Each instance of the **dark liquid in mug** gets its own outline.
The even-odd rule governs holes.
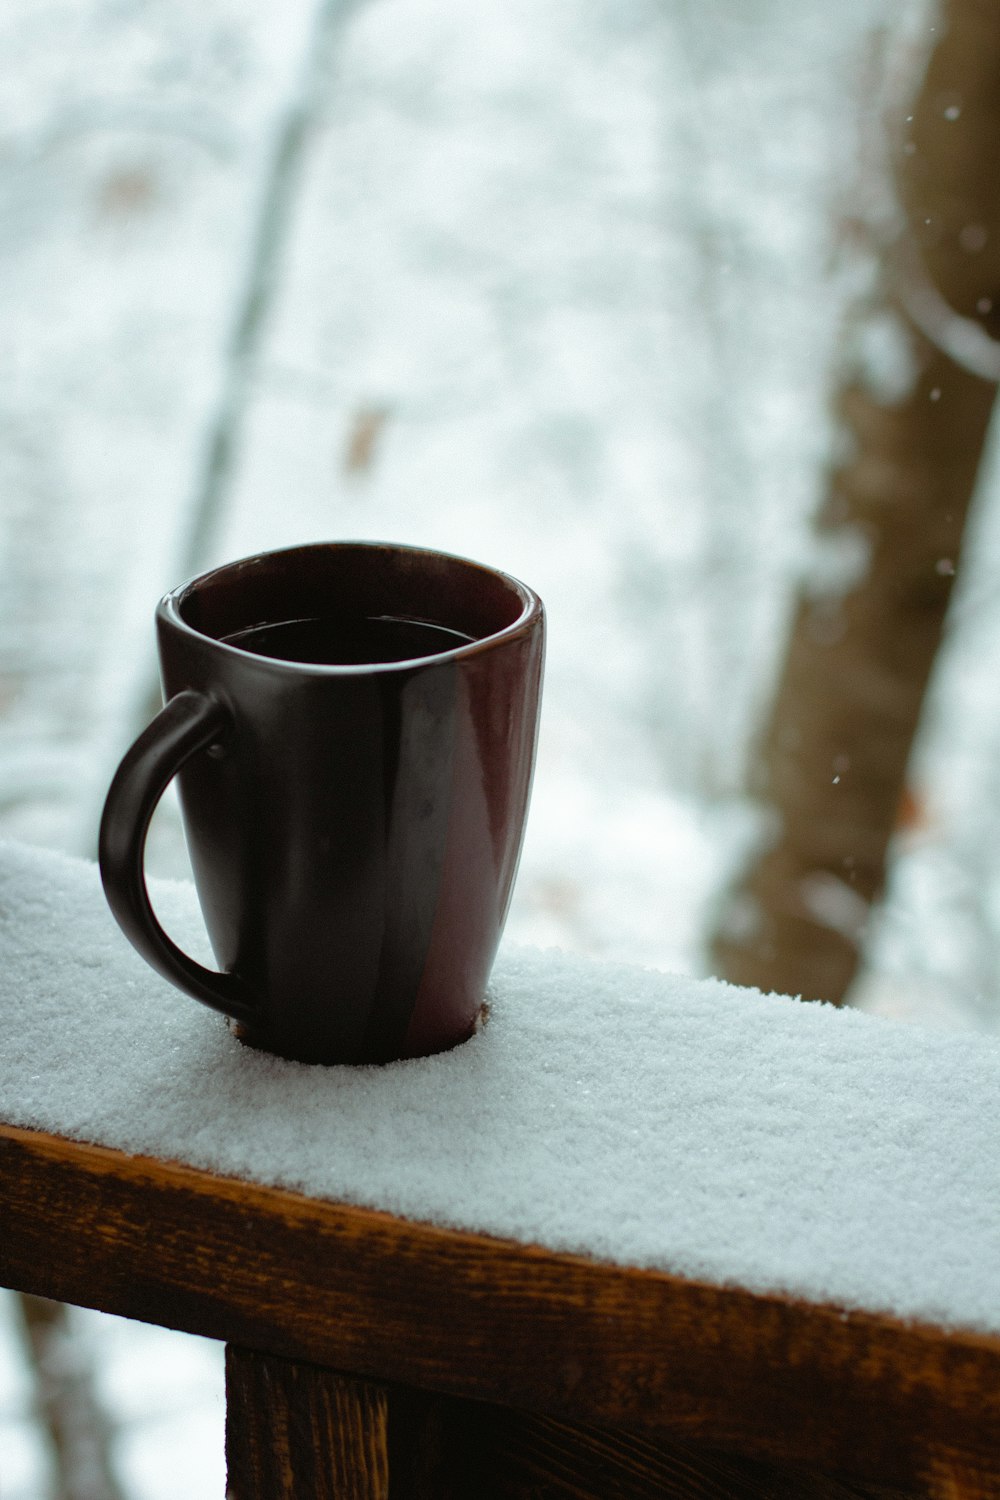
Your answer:
[[[292,662],[322,665],[371,665],[433,656],[469,644],[475,637],[446,627],[412,619],[388,616],[368,617],[359,615],[296,619],[258,625],[224,637],[224,642],[255,654]]]

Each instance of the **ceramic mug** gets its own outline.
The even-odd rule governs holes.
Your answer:
[[[155,614],[165,706],[126,754],[110,787],[101,824],[100,866],[108,903],[125,934],[153,968],[190,995],[232,1018],[241,1040],[287,1057],[315,1063],[368,1063],[428,1054],[456,1045],[475,1030],[510,898],[522,843],[534,763],[544,649],[543,604],[532,590],[496,569],[434,551],[377,543],[325,543],[272,552],[217,568],[165,595]],[[143,871],[146,834],[155,805],[175,775],[200,905],[220,972],[206,968],[181,951],[163,931],[150,905]]]

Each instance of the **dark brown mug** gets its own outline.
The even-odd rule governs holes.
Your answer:
[[[543,605],[529,588],[498,571],[451,555],[395,545],[329,542],[273,552],[220,567],[170,592],[158,605],[156,620],[165,706],[128,752],[111,784],[100,829],[100,866],[109,905],[127,937],[154,968],[186,992],[235,1020],[241,1040],[285,1056],[317,1063],[367,1063],[428,1054],[453,1046],[474,1032],[508,907],[522,842],[534,762],[544,648]],[[158,800],[175,774],[198,895],[220,973],[196,963],[165,934],[151,909],[144,876],[145,835]]]

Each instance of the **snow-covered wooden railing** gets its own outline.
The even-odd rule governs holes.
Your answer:
[[[867,1485],[949,1500],[1000,1494],[1000,1048],[976,1036],[927,1032],[746,991],[546,954],[506,953],[496,970],[489,1025],[455,1053],[380,1069],[309,1069],[241,1049],[219,1020],[157,982],[123,941],[106,912],[93,866],[12,845],[0,847],[0,1192],[0,1278],[6,1285],[227,1340],[228,1456],[235,1500],[341,1497],[570,1495],[855,1496]],[[160,885],[154,898],[169,927],[191,943],[197,924],[189,888]]]

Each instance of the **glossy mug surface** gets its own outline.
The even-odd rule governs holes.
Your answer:
[[[126,935],[152,966],[186,992],[232,1018],[243,1041],[292,1058],[317,1063],[369,1063],[437,1052],[468,1038],[475,1028],[508,907],[521,848],[534,762],[544,649],[543,605],[529,588],[495,569],[437,552],[384,544],[328,542],[262,555],[214,569],[165,596],[156,613],[165,707],[126,754],[109,791],[101,827],[100,862],[108,902]],[[143,871],[145,837],[155,804],[175,774],[198,894],[219,972],[198,965],[165,935],[150,906]]]

